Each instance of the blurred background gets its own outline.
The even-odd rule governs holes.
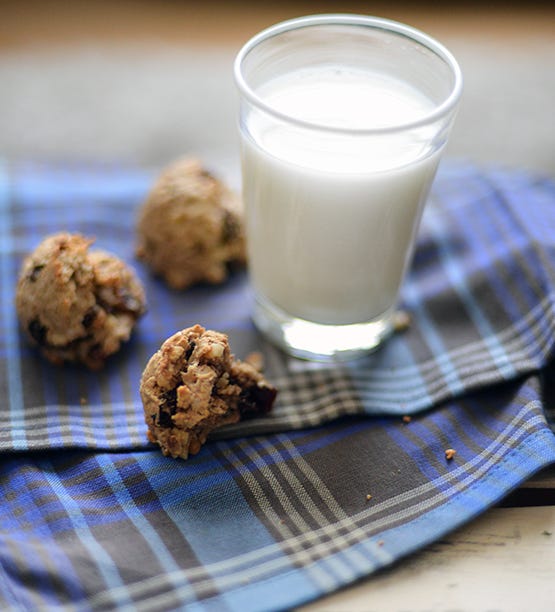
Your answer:
[[[236,96],[232,75],[233,58],[243,43],[256,32],[283,19],[320,12],[356,12],[395,19],[422,29],[448,46],[459,60],[465,77],[465,89],[448,156],[480,163],[519,167],[555,176],[555,2],[364,2],[272,1],[103,0],[0,0],[0,156],[10,160],[119,162],[158,167],[183,154],[197,154],[211,166],[237,167]]]

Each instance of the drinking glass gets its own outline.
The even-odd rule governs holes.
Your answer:
[[[388,20],[361,15],[333,14],[302,17],[281,23],[260,32],[244,45],[235,60],[234,73],[240,96],[239,122],[250,281],[253,294],[253,321],[268,338],[294,356],[320,360],[354,359],[378,347],[391,331],[400,288],[412,256],[420,218],[457,110],[463,80],[455,58],[442,44],[412,27]]]

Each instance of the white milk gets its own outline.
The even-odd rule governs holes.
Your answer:
[[[246,202],[251,280],[256,293],[292,316],[327,325],[368,322],[378,318],[394,306],[424,202],[438,162],[439,152],[430,152],[430,137],[421,130],[417,140],[413,132],[375,136],[346,135],[344,131],[320,131],[280,121],[253,110],[247,117],[243,138],[244,197]],[[375,73],[327,66],[320,69],[300,70],[269,82],[257,93],[273,109],[302,121],[348,129],[385,127],[414,121],[428,114],[433,108],[432,102],[408,85]]]

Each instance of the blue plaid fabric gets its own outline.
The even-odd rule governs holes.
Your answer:
[[[403,291],[402,302],[413,324],[364,361],[339,367],[309,364],[284,357],[259,337],[251,324],[246,276],[237,274],[221,287],[200,286],[183,293],[170,290],[133,259],[136,212],[156,174],[152,171],[109,166],[0,164],[0,411],[0,608],[18,610],[283,610],[318,597],[388,565],[434,541],[486,510],[541,468],[555,461],[555,437],[551,429],[555,392],[554,338],[555,318],[555,182],[538,176],[461,164],[442,166],[423,220],[413,265]],[[63,229],[82,232],[135,267],[146,288],[149,309],[129,343],[99,372],[49,365],[27,346],[18,327],[14,306],[15,283],[23,257],[47,235]],[[281,390],[274,413],[220,430],[196,456],[184,462],[166,458],[147,441],[138,389],[139,378],[148,358],[172,332],[195,323],[226,332],[238,358],[258,349],[265,353],[266,375]],[[445,458],[447,447],[457,450],[452,461]]]

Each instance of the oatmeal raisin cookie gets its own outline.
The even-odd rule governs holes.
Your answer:
[[[155,274],[163,278],[170,287],[180,290],[201,282],[219,284],[227,278],[230,266],[246,264],[245,241],[240,200],[233,192],[204,168],[197,159],[187,158],[175,162],[163,172],[140,209],[137,230],[138,239],[137,256],[147,264]]]
[[[142,375],[140,389],[150,441],[158,444],[164,454],[185,459],[191,454],[197,453],[211,431],[221,426],[269,412],[278,391],[265,380],[262,374],[249,363],[236,360],[230,352],[228,337],[224,334],[195,325],[179,332],[168,338],[151,358]]]
[[[44,239],[34,251],[23,262],[16,291],[16,307],[19,320],[31,343],[39,347],[42,354],[52,363],[79,362],[92,369],[100,368],[108,356],[119,350],[122,342],[127,341],[137,320],[145,311],[145,295],[142,285],[131,268],[118,258],[102,250],[89,250],[93,240],[79,234],[59,233]]]

